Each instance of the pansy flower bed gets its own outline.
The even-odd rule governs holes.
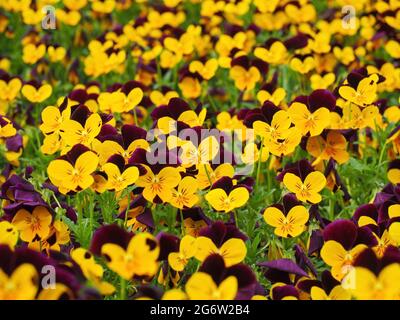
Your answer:
[[[396,0],[331,0],[325,1],[291,0],[0,0],[0,300],[116,299],[195,300],[301,300],[400,299],[400,2]]]

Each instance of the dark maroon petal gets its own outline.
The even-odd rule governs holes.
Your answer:
[[[310,173],[315,171],[310,162],[306,159],[303,159],[298,162],[298,175],[303,182]]]
[[[138,195],[132,200],[129,207],[132,209],[139,207],[145,207],[147,203],[147,200],[142,196],[144,195]],[[126,209],[120,212],[118,216],[119,219],[125,219]]]
[[[10,138],[6,139],[6,144],[7,150],[13,152],[17,152],[23,148],[23,140],[21,135],[17,134],[16,135]]]
[[[283,207],[285,215],[287,215],[292,208],[298,205],[302,205],[301,204],[297,199],[295,195],[291,193],[289,193],[284,196],[282,201],[283,203]]]
[[[252,177],[247,177],[243,179],[232,189],[234,189],[240,187],[245,187],[249,192],[250,194],[253,190],[253,188],[255,184],[255,179]],[[238,176],[233,177],[236,179],[238,179]]]
[[[120,138],[114,138],[119,136],[118,132],[116,128],[109,124],[104,124],[106,125],[103,125],[99,134],[97,138],[98,139],[102,142],[109,140],[118,141],[119,144],[122,139]]]
[[[268,63],[267,63],[260,59],[257,58],[256,57],[252,63],[252,66],[256,67],[260,72],[263,76],[264,73],[266,75],[268,73],[269,67]]]
[[[291,296],[298,298],[299,296],[298,290],[293,286],[291,285],[285,285],[283,286],[278,286],[273,288],[271,294],[272,292],[272,296],[273,300],[281,300],[286,297]]]
[[[309,108],[308,101],[308,96],[297,96],[291,103],[291,104],[295,102],[298,102],[303,104],[307,106],[307,108]]]
[[[329,225],[330,221],[322,217],[319,211],[318,205],[316,204],[317,205],[312,205],[309,210],[310,217],[311,217],[315,218],[318,222],[321,228],[324,228],[328,223]]]
[[[276,106],[275,104],[270,101],[265,101],[263,104],[262,108],[261,106],[261,112],[264,117],[265,117],[264,122],[271,124],[272,122],[273,117],[277,112],[281,110],[281,109]]]
[[[220,188],[224,190],[228,196],[229,194],[233,188],[233,185],[232,178],[225,176],[214,182],[214,183],[211,188],[212,189],[216,189]]]
[[[255,285],[256,281],[256,278],[254,273],[250,267],[242,263],[235,265],[228,268],[227,269],[225,274],[225,278],[229,277],[230,276],[234,276],[236,277],[238,281],[238,285],[239,289],[241,288],[248,287],[252,285]]]
[[[74,208],[69,206],[65,203],[61,203],[61,205],[65,210],[66,208],[66,213],[65,213],[67,217],[75,223],[77,222],[77,214]]]
[[[346,250],[350,250],[353,246],[357,237],[357,227],[352,221],[343,219],[339,219],[329,224],[323,231],[323,236],[325,241],[333,240],[340,243]]]
[[[370,247],[374,246],[378,244],[378,241],[374,235],[371,229],[367,226],[362,226],[364,227],[359,227],[357,231],[357,237],[355,241],[354,245],[359,244],[364,244]]]
[[[379,271],[379,261],[374,251],[370,248],[367,248],[364,250],[358,255],[353,264],[355,266],[362,267],[366,268],[370,270],[375,274],[378,275]]]
[[[68,97],[72,100],[75,101],[79,102],[80,104],[84,104],[84,102],[88,100],[88,96],[86,90],[84,89],[77,89],[72,91],[71,91]]]
[[[296,287],[300,290],[309,294],[310,294],[312,287],[316,286],[318,287],[322,287],[322,285],[320,281],[313,279],[302,279],[297,282]]]
[[[347,82],[348,80],[349,85],[355,89],[356,89],[359,83],[365,76],[359,73],[355,72],[351,72],[347,77]]]
[[[335,170],[336,162],[331,158],[329,159],[324,172],[324,175],[327,176],[333,171]],[[324,137],[325,139],[327,138],[325,137]]]
[[[143,91],[147,91],[147,87],[145,85],[138,81],[134,80],[131,80],[127,82],[122,86],[121,90],[124,94],[128,95],[134,88],[139,88]]]
[[[258,282],[256,282],[254,295],[258,295],[265,296],[267,295],[267,292],[263,286]]]
[[[147,152],[145,149],[139,148],[132,153],[131,157],[128,162],[128,163],[132,165],[143,164],[147,164]]]
[[[45,203],[41,196],[28,181],[17,175],[14,174],[8,178],[3,184],[1,188],[0,198],[8,200],[11,200],[19,202],[30,202],[40,204],[40,203],[44,204]],[[9,198],[11,195],[13,199]]]
[[[225,263],[223,257],[217,254],[211,254],[205,259],[199,269],[200,272],[204,272],[210,275],[213,279],[215,283],[219,285],[226,277],[225,276]]]
[[[388,170],[393,169],[400,169],[400,159],[396,159],[392,161],[391,161],[388,166]]]
[[[238,288],[238,290],[235,300],[250,300],[256,293],[256,282],[253,283],[247,286],[245,286]]]
[[[147,131],[141,128],[137,127],[133,125],[125,125],[121,128],[121,132],[123,137],[124,144],[124,148],[127,149],[132,142],[139,139],[146,139]]]
[[[367,216],[371,218],[375,221],[377,221],[378,215],[377,207],[373,204],[364,204],[366,205],[361,205],[361,206],[357,208],[353,216],[354,221],[357,222],[360,218],[362,216]]]
[[[377,221],[379,224],[388,222],[390,220],[389,213],[389,207],[397,203],[398,202],[394,201],[388,200],[380,205],[378,212],[378,217]]]
[[[186,123],[181,121],[177,121],[176,124],[176,133],[178,134],[182,132],[184,130],[188,130],[188,132],[193,132],[195,128],[192,128],[187,124]]]
[[[263,115],[260,109],[253,109],[255,110],[250,110],[247,112],[243,112],[243,115],[240,115],[244,118],[243,121],[244,125],[248,128],[252,128],[255,121],[266,121],[266,119]]]
[[[154,109],[151,113],[151,118],[155,121],[163,117],[169,116],[170,117],[171,115],[168,106],[164,105],[163,105]]]
[[[226,233],[224,238],[223,241],[224,242],[232,238],[237,238],[242,240],[245,241],[249,238],[237,228],[235,224],[227,224],[229,223],[225,224],[226,228]]]
[[[193,207],[191,208],[182,210],[183,219],[191,219],[194,221],[198,221],[202,220],[205,221],[206,224],[209,225],[212,223],[212,220],[205,215],[201,207]],[[180,221],[180,214],[177,214],[177,221]]]
[[[147,226],[148,228],[153,229],[155,228],[154,221],[151,209],[150,208],[146,208],[143,213],[137,216],[136,219],[139,222]]]
[[[383,191],[376,194],[376,195],[373,203],[378,206],[390,200],[393,196],[393,194],[384,192]]]
[[[14,197],[15,201],[26,202],[31,202],[39,200],[38,195],[30,190],[18,189],[16,189],[14,193]]]
[[[126,249],[129,242],[133,234],[128,232],[116,224],[109,224],[111,225],[106,225],[99,228],[94,232],[91,243],[90,247],[90,251],[94,254],[100,256],[101,254],[101,249],[104,244],[108,243],[112,243],[118,245],[123,248]]]
[[[188,103],[183,100],[179,98],[171,98],[168,104],[168,107],[173,119],[177,120],[180,114],[181,114],[186,111],[190,110]]]
[[[218,248],[220,248],[224,242],[227,230],[227,226],[221,221],[217,221],[215,222],[209,226],[202,228],[199,232],[199,236],[202,236],[210,238]]]
[[[79,156],[88,151],[90,151],[91,150],[87,147],[81,144],[76,144],[78,145],[73,146],[71,150],[66,154],[66,156],[69,162],[74,165],[77,160],[79,157]]]
[[[14,269],[20,265],[27,263],[34,265],[37,270],[41,273],[42,272],[42,268],[46,265],[54,265],[54,261],[38,251],[32,250],[26,247],[23,247],[15,249],[14,256],[12,260],[11,259],[13,266]]]
[[[336,106],[336,98],[329,90],[319,89],[311,93],[309,97],[309,103],[310,111],[313,112],[322,107],[324,107],[330,110],[330,111],[334,109]]]
[[[83,126],[84,126],[86,121],[90,114],[90,110],[85,106],[84,105],[80,105],[72,112],[71,116],[71,120],[77,121],[78,122]]]
[[[13,203],[4,207],[3,208],[3,209],[5,213],[4,219],[8,215],[11,222],[13,216],[21,209],[24,209],[31,212],[38,206],[43,206],[47,208],[49,206],[45,203],[43,203],[43,199],[41,202],[19,202]]]
[[[11,164],[10,165],[9,163],[4,166],[2,172],[1,170],[1,174],[5,179],[9,178],[12,173],[13,168]],[[1,194],[0,192],[0,196],[1,198]]]
[[[282,258],[284,259],[278,259],[276,260],[257,263],[258,266],[265,267],[285,272],[291,274],[299,275],[300,276],[309,277],[307,273],[302,269],[293,261],[290,259]]]
[[[289,273],[274,269],[269,269],[264,272],[264,277],[272,283],[276,283],[278,282],[285,283],[289,284],[292,283]]]
[[[307,256],[301,246],[297,244],[295,246],[295,257],[298,264],[303,270],[307,270],[305,269],[307,268],[311,271],[313,275],[317,277],[317,271],[315,267],[311,261]]]
[[[337,187],[341,189],[344,194],[343,195],[343,200],[346,202],[350,200],[351,199],[351,195],[350,195],[346,186],[343,182],[337,170],[335,169],[334,168],[334,173],[336,184]],[[333,158],[332,161],[334,161]],[[326,175],[325,175],[326,177],[328,176]]]
[[[4,127],[5,126],[9,123],[6,119],[6,118],[1,115],[0,116],[0,127]]]
[[[319,252],[324,244],[324,239],[322,235],[322,231],[320,230],[313,230],[311,234],[310,241],[310,243],[308,247],[308,254],[311,255],[316,252]]]
[[[398,247],[395,247],[391,245],[389,245],[386,249],[382,257],[380,263],[381,261],[380,270],[393,263],[400,263],[400,251]]]
[[[156,237],[159,243],[160,248],[160,252],[158,260],[161,261],[166,260],[168,259],[168,255],[172,252],[179,252],[179,247],[180,239],[176,236],[174,235],[161,232]]]
[[[135,299],[137,299],[143,297],[150,298],[156,300],[161,300],[161,298],[163,294],[162,290],[158,287],[153,285],[142,285],[137,288],[137,291],[132,298]]]
[[[340,282],[334,278],[329,270],[324,270],[321,275],[321,280],[324,290],[328,293],[330,293],[332,289],[338,285],[340,285]]]
[[[119,154],[113,154],[107,161],[107,163],[112,163],[116,165],[119,169],[121,173],[124,171],[125,163],[125,159]]]
[[[39,89],[41,85],[39,81],[35,79],[31,79],[33,80],[26,81],[25,84],[28,84],[33,86],[37,89]]]
[[[289,49],[294,50],[306,47],[308,43],[308,39],[307,35],[300,33],[295,36],[286,40],[284,43],[285,46]]]
[[[12,267],[12,260],[13,252],[9,246],[4,244],[0,244],[0,269],[4,272],[9,275],[11,274],[13,270]]]
[[[232,59],[231,64],[232,68],[234,66],[241,66],[243,68],[247,70],[250,68],[250,62],[249,58],[245,55],[243,55],[236,58]]]
[[[103,125],[107,124],[109,122],[113,119],[113,115],[111,114],[101,113],[99,114]]]

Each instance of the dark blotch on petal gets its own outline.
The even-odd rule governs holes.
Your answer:
[[[331,223],[325,228],[323,232],[323,236],[325,241],[333,240],[341,243],[343,247],[347,250],[351,249],[353,246],[357,237],[357,227],[352,221],[343,219],[339,219]]]
[[[104,244],[108,243],[112,243],[118,245],[123,248],[126,249],[129,242],[133,234],[126,231],[122,228],[115,224],[110,224],[112,225],[107,225],[103,226],[96,230],[93,236],[92,241],[90,246],[90,250],[93,254],[97,255],[101,255],[101,249]]]

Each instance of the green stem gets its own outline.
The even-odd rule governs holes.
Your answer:
[[[130,191],[128,194],[128,203],[125,214],[124,221],[124,228],[128,227],[127,226],[127,220],[130,207]]]
[[[233,211],[235,222],[236,227],[239,228],[238,224],[237,211],[235,210]]]
[[[185,231],[184,222],[182,208],[180,211],[181,226],[181,230],[182,238],[185,234]]]
[[[257,167],[256,178],[256,185],[258,188],[259,184],[259,178],[261,169],[261,165],[262,161],[261,162],[263,147],[263,141],[264,141],[262,138],[261,143],[259,154]]]
[[[381,151],[378,163],[378,166],[380,166],[382,162],[384,153],[385,153],[387,143],[386,141]]]
[[[268,193],[271,189],[271,185],[272,183],[269,167],[269,165],[271,161],[271,157],[268,162],[268,166],[266,171],[267,183]]]
[[[207,164],[204,164],[204,168],[208,179],[210,185],[209,188],[213,187],[212,186],[212,181],[206,165]]]
[[[62,209],[62,207],[60,203],[54,193],[53,192],[52,196],[56,203],[58,207]]]
[[[332,222],[334,220],[335,212],[334,208],[335,202],[333,197],[333,193],[332,196],[329,200],[329,215]]]
[[[121,275],[120,280],[120,300],[126,300],[126,288],[127,282]]]

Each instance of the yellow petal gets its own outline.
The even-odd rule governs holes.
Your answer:
[[[388,209],[388,212],[389,218],[393,218],[398,217],[400,216],[400,204],[393,204],[395,205],[391,205]]]
[[[157,176],[159,179],[161,184],[166,187],[169,188],[173,188],[177,186],[181,180],[181,176],[178,169],[173,167],[168,167],[164,168],[159,172]]]
[[[76,162],[75,167],[82,175],[89,175],[93,173],[97,168],[98,164],[98,159],[97,155],[94,152],[88,151],[79,156]]]
[[[326,179],[324,175],[320,172],[318,171],[314,171],[307,175],[306,180],[305,178],[304,184],[310,192],[317,193],[323,189],[326,185]]]
[[[314,300],[327,300],[328,298],[327,294],[325,292],[322,288],[315,286],[314,285],[311,289],[311,299]]]
[[[206,237],[201,236],[197,238],[196,239],[195,245],[196,247],[195,258],[200,261],[204,261],[209,255],[215,253],[219,253],[219,251],[212,240],[211,239]]]
[[[195,244],[196,238],[190,235],[185,235],[182,239],[180,243],[180,251],[186,258],[190,258],[194,256],[196,252],[197,249]]]
[[[219,188],[211,190],[204,196],[207,201],[215,210],[220,211],[226,211],[226,212],[230,211],[230,207],[225,206],[225,202],[228,198],[227,194],[226,193],[223,189]]]
[[[219,251],[221,255],[224,259],[226,267],[229,267],[238,263],[242,262],[246,256],[247,252],[247,249],[245,244],[243,240],[236,238],[231,238],[224,243],[219,250]]]
[[[246,187],[239,187],[232,190],[229,195],[229,199],[231,203],[231,204],[234,208],[238,208],[246,204],[249,199],[249,193]]]
[[[345,260],[345,257],[347,253],[346,251],[341,244],[335,241],[331,240],[326,242],[323,246],[321,250],[321,257],[324,261],[324,262],[330,266],[332,266],[340,264]]]
[[[286,173],[284,176],[283,181],[284,184],[288,190],[292,192],[297,194],[301,189],[301,187],[303,184],[303,183],[299,177],[298,177],[294,174],[290,173]]]
[[[266,223],[274,227],[278,227],[278,226],[282,225],[283,221],[285,218],[284,214],[277,208],[275,207],[268,207],[264,212],[263,216]]]
[[[287,216],[289,223],[296,225],[304,226],[307,222],[309,218],[309,214],[307,210],[304,206],[299,205],[294,207],[289,211],[289,212]]]
[[[38,275],[36,270],[32,264],[24,263],[17,268],[13,273],[11,277],[11,280],[15,287],[14,291],[18,294],[17,296],[17,300],[27,300],[34,299],[38,289]]]
[[[238,288],[238,283],[237,278],[233,276],[229,276],[229,277],[222,281],[218,288],[219,293],[220,295],[219,299],[222,300],[234,300],[236,296]]]
[[[202,272],[197,272],[191,276],[186,284],[185,290],[190,300],[208,300],[213,299],[213,293],[217,291],[217,287],[212,278],[209,274]]]
[[[186,264],[183,261],[180,256],[180,253],[176,252],[171,252],[168,256],[168,262],[171,268],[176,271],[180,272],[184,270]]]

